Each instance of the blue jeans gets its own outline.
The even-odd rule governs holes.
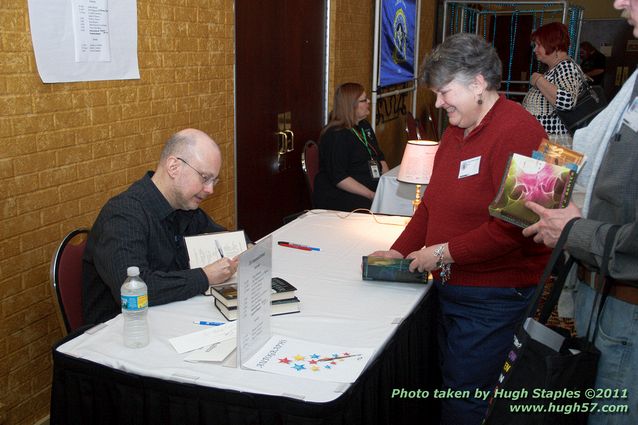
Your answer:
[[[438,321],[438,336],[443,383],[443,390],[469,390],[470,398],[447,398],[442,400],[441,425],[477,425],[481,423],[487,408],[487,401],[474,397],[475,389],[493,390],[507,355],[513,344],[513,336],[535,288],[504,288],[445,285],[435,282],[438,294],[440,309]]]
[[[629,413],[606,413],[600,412],[589,415],[588,425],[631,425],[638,425],[638,306],[621,301],[613,297],[608,297],[603,308],[599,322],[594,345],[601,351],[595,387],[598,390],[609,389],[613,390],[617,389],[627,394],[628,398],[622,399],[615,399],[603,398],[591,400],[602,405],[616,404],[629,406]],[[575,324],[578,335],[582,337],[586,334],[593,303],[596,293],[591,287],[584,283],[578,283],[575,306]]]

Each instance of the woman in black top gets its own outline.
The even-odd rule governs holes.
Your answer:
[[[344,83],[335,90],[334,101],[329,123],[322,129],[319,147],[320,169],[315,179],[313,195],[314,207],[319,208],[346,211],[350,211],[359,208],[370,208],[376,190],[380,175],[388,171],[388,167],[378,143],[373,129],[365,119],[370,113],[370,102],[362,86],[356,83]]]

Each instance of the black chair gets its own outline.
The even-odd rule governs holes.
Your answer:
[[[319,151],[317,143],[309,139],[304,146],[301,158],[301,164],[306,180],[310,197],[311,200],[314,187],[314,180],[319,171]]]
[[[426,132],[423,126],[419,120],[415,119],[411,112],[407,112],[406,117],[406,126],[405,130],[407,138],[407,140],[421,140],[426,138]]]

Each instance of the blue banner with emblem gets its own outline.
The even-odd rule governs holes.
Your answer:
[[[382,0],[381,15],[380,48],[379,83],[378,85],[382,87],[406,82],[414,79],[414,59],[416,11],[416,0]]]

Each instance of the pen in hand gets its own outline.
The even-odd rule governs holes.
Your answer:
[[[215,240],[215,244],[219,253],[221,258],[224,258],[224,254],[222,249],[221,244],[218,240]]]

